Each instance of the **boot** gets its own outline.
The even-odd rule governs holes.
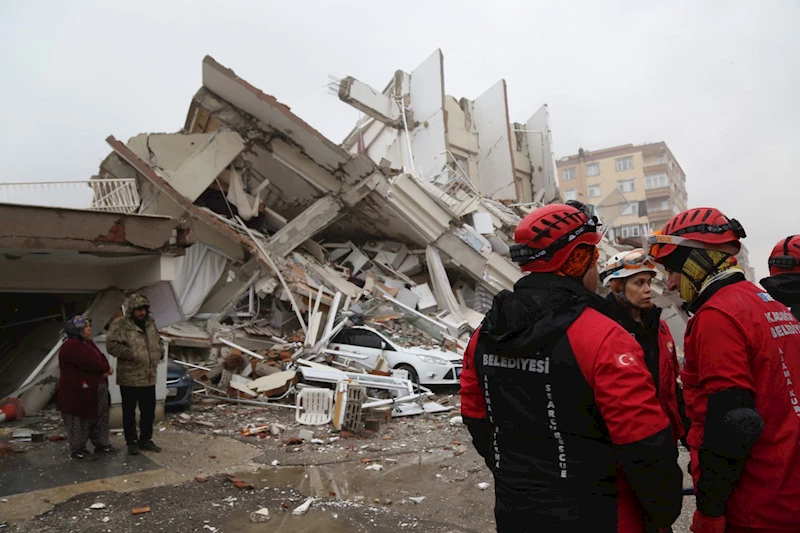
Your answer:
[[[155,444],[152,440],[149,440],[145,442],[140,442],[140,448],[144,451],[161,452],[161,448]]]
[[[128,455],[138,455],[140,451],[140,447],[138,443],[132,443],[127,445],[127,451]]]

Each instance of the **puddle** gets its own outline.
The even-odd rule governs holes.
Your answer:
[[[260,532],[269,531],[273,532],[310,533],[324,531],[328,533],[353,533],[354,525],[350,519],[341,516],[337,519],[332,519],[332,515],[335,511],[314,510],[313,506],[304,516],[294,516],[289,512],[273,514],[269,521],[262,523],[254,523],[250,521],[249,516],[236,515],[221,525],[220,529],[224,531],[251,532]]]
[[[236,477],[244,480],[258,488],[294,488],[306,496],[356,501],[362,499],[371,501],[375,498],[397,500],[411,496],[421,495],[420,483],[453,480],[466,475],[457,468],[443,469],[442,464],[453,457],[451,453],[431,453],[427,454],[398,456],[395,463],[376,457],[371,464],[381,464],[384,470],[378,471],[366,470],[367,465],[357,461],[318,466],[298,467],[279,467],[266,468],[256,473],[241,474]]]
[[[367,530],[357,517],[360,509],[384,510],[442,523],[449,523],[479,531],[491,530],[492,515],[485,512],[493,503],[493,491],[477,489],[477,482],[491,481],[490,474],[483,472],[470,474],[467,469],[474,466],[446,451],[439,451],[432,453],[410,454],[391,457],[396,463],[374,455],[372,464],[383,465],[382,471],[367,470],[361,459],[370,456],[365,454],[350,462],[303,467],[291,466],[266,467],[255,473],[243,473],[236,476],[260,489],[274,489],[278,492],[293,489],[308,497],[319,498],[307,515],[298,517],[280,512],[269,521],[269,531],[315,531],[314,526],[327,533],[366,531],[398,531],[397,523],[383,530],[370,522]],[[246,517],[238,517],[235,525],[245,531],[254,530]],[[415,504],[408,498],[425,496],[421,503]],[[455,507],[450,504],[455,500],[465,504]],[[339,520],[331,520],[332,513],[339,513]],[[301,501],[295,501],[292,506],[300,505]]]

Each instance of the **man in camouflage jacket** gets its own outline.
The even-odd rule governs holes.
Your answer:
[[[126,314],[113,322],[110,328],[106,344],[108,353],[118,359],[116,379],[121,391],[122,400],[124,432],[129,454],[136,455],[141,450],[158,452],[162,450],[153,443],[152,439],[156,402],[155,388],[158,363],[163,356],[160,334],[153,319],[149,314],[149,300],[142,294],[133,294],[128,299],[125,306]],[[140,426],[138,435],[135,421],[137,404],[140,412]]]

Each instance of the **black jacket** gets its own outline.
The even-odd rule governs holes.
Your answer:
[[[681,511],[681,475],[668,421],[659,404],[639,346],[630,335],[608,317],[610,304],[573,280],[549,274],[533,274],[518,280],[513,293],[505,291],[497,295],[480,331],[473,355],[478,378],[485,396],[491,435],[488,462],[495,476],[497,531],[549,531],[564,525],[594,532],[643,532],[645,516],[652,526],[669,527]]]
[[[790,309],[794,315],[800,319],[800,274],[794,273],[781,274],[762,279],[760,283],[774,299],[782,303]]]
[[[660,321],[661,308],[654,306],[648,310],[642,312],[642,323],[635,321],[627,308],[615,298],[613,294],[609,294],[606,298],[612,311],[612,317],[638,341],[644,352],[645,362],[653,377],[657,392],[659,385],[659,341],[658,337]]]

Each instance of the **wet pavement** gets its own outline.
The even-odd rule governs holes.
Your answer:
[[[155,531],[185,532],[230,531],[329,531],[372,531],[493,532],[493,477],[472,447],[465,427],[448,423],[452,413],[393,419],[370,438],[341,438],[326,426],[312,427],[317,443],[284,445],[297,428],[290,410],[197,405],[191,412],[169,417],[155,435],[165,452],[141,457],[157,466],[145,468],[122,454],[112,459],[112,464],[127,463],[143,470],[80,483],[79,470],[69,459],[54,465],[59,457],[66,458],[64,442],[36,445],[54,455],[43,468],[75,475],[68,485],[37,491],[36,481],[26,485],[22,478],[17,482],[33,491],[0,498],[0,522],[10,524],[4,531],[132,531],[146,528]],[[240,432],[247,423],[280,424],[283,429],[276,435],[242,436]],[[688,532],[693,508],[692,498],[684,498],[684,512],[674,527],[676,533]],[[260,508],[267,508],[271,517],[267,523],[252,523],[251,514]],[[310,497],[315,498],[309,511],[300,517],[290,512]],[[236,488],[228,475],[252,486],[251,490]],[[29,466],[10,471],[31,471],[36,455],[27,460]],[[150,507],[149,513],[133,515],[133,508]],[[105,509],[90,510],[92,503],[104,503]],[[680,454],[684,470],[689,454]],[[121,436],[112,437],[114,445],[121,445]],[[489,483],[484,491],[478,485]]]
[[[144,455],[130,456],[119,454],[101,456],[94,462],[68,460],[69,448],[65,440],[57,443],[30,443],[22,453],[0,456],[0,497],[58,487],[66,485],[132,474],[160,468],[157,464]]]

